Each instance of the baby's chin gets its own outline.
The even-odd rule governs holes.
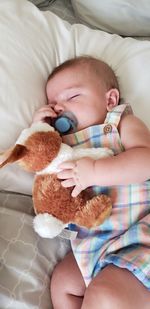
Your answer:
[[[82,126],[78,125],[75,132],[78,132],[88,128],[89,126],[88,124],[87,126],[85,125],[86,126],[80,125]]]
[[[99,122],[93,122],[95,123],[91,123],[87,125],[80,125],[82,126],[78,125],[77,128],[76,132],[81,131],[88,128],[93,126],[103,124]]]

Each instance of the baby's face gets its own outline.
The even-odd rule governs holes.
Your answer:
[[[101,83],[95,75],[95,74],[91,75],[88,71],[84,71],[82,67],[77,66],[73,67],[66,68],[56,74],[53,78],[48,81],[46,88],[48,103],[58,116],[65,112],[72,112],[76,118],[78,122],[77,130],[80,130],[90,126],[103,123],[107,112],[106,91],[105,87]]]

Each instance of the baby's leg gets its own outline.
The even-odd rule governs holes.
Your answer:
[[[128,270],[119,268],[113,265],[109,265],[100,272],[92,281],[89,285],[85,292],[83,303],[81,307],[83,309],[105,309],[109,308],[114,309],[134,309],[132,308],[141,309],[150,309],[150,293],[138,279],[131,273]]]
[[[85,292],[85,285],[80,271],[74,257],[72,252],[68,254],[67,254],[63,260],[58,264],[56,266],[53,272],[51,282],[51,297],[54,309],[80,309],[82,304],[84,292]]]

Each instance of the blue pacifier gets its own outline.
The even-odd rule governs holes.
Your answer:
[[[76,130],[77,126],[77,120],[75,116],[71,113],[69,112],[65,112],[67,113],[64,113],[60,116],[55,119],[54,117],[52,125],[61,135],[64,135],[72,131],[73,133]]]

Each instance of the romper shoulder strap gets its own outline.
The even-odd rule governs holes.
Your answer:
[[[106,118],[104,122],[106,125],[106,123],[110,123],[115,125],[117,127],[120,121],[122,115],[125,114],[132,114],[133,112],[131,107],[130,104],[120,103],[122,104],[117,105],[113,110],[107,113]]]

